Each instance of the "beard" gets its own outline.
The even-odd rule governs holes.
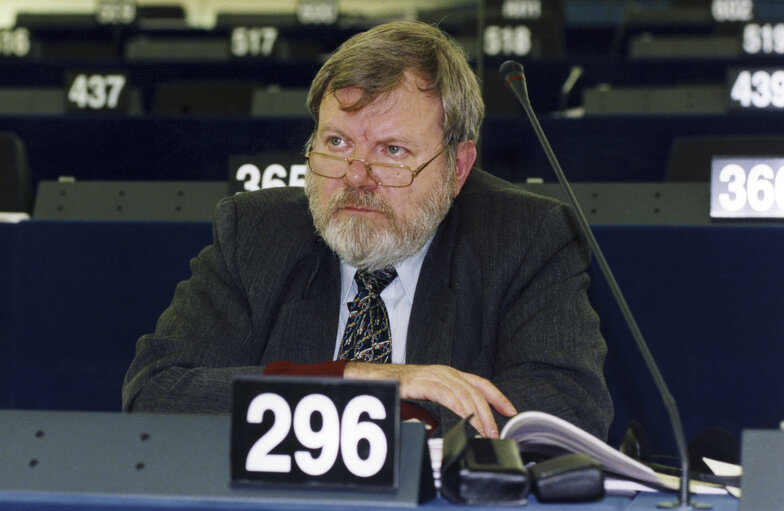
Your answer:
[[[310,211],[317,231],[331,249],[345,262],[361,270],[372,271],[389,268],[416,254],[432,236],[450,209],[456,190],[456,179],[454,172],[446,171],[445,182],[426,191],[409,210],[396,214],[391,205],[375,192],[343,186],[325,203],[315,190],[314,179],[327,179],[314,176],[311,171],[306,174],[305,192],[308,199]],[[363,216],[340,217],[338,211],[346,206],[357,206],[371,209],[381,214],[386,220],[386,226],[379,226],[370,218]]]

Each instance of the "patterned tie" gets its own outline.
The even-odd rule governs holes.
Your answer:
[[[391,361],[391,336],[389,328],[389,320],[386,308],[380,294],[397,275],[397,271],[393,268],[388,270],[381,270],[373,272],[357,272],[354,278],[358,288],[358,292],[355,298],[348,304],[349,314],[346,327],[339,351],[338,358],[360,361],[386,363]]]

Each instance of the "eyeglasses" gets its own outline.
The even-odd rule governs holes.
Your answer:
[[[403,164],[376,162],[368,162],[363,159],[342,157],[314,151],[310,151],[305,155],[311,171],[320,176],[333,179],[342,179],[347,173],[350,165],[355,161],[362,162],[368,174],[378,185],[389,187],[406,187],[412,184],[415,177],[440,155],[445,151],[445,145],[435,156],[415,169]]]

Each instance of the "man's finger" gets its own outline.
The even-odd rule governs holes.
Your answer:
[[[496,409],[500,413],[506,416],[513,416],[517,414],[517,410],[513,404],[493,383],[486,379],[469,373],[463,373],[468,381],[481,391],[486,401]]]

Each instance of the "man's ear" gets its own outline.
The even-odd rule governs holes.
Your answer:
[[[471,170],[476,159],[477,154],[476,147],[472,140],[459,142],[457,146],[455,161],[455,171],[457,180],[456,195],[459,193]]]

